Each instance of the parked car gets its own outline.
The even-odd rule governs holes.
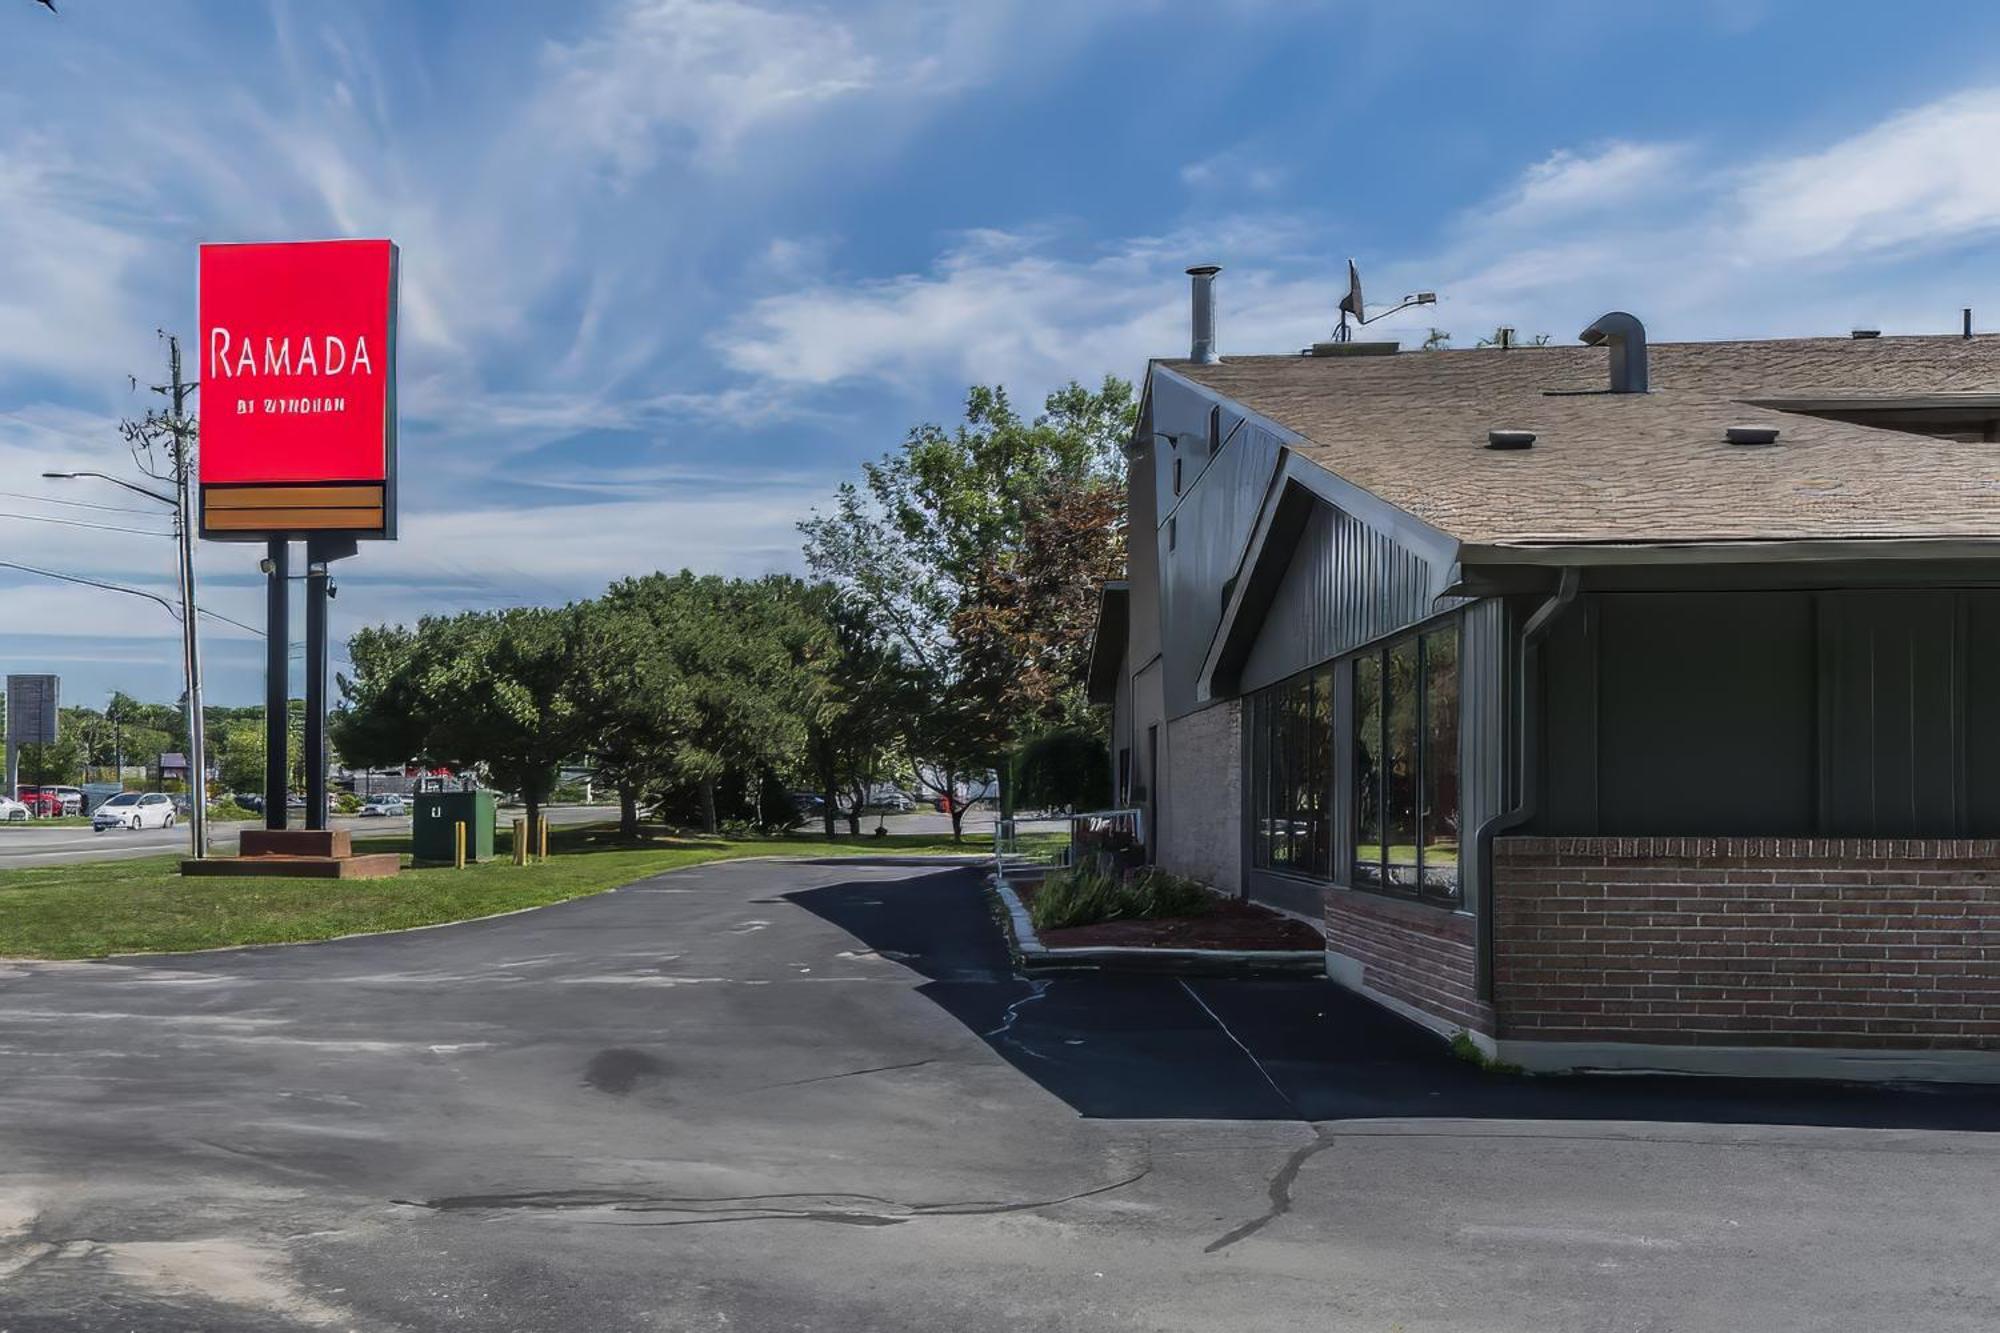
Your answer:
[[[19,799],[35,818],[53,818],[61,816],[64,812],[64,804],[60,795],[51,789],[27,788],[21,790]]]
[[[24,822],[32,818],[29,809],[22,801],[0,795],[0,821],[11,822]]]
[[[264,800],[261,794],[240,792],[234,794],[229,798],[240,808],[255,813],[262,813],[264,808]]]
[[[391,794],[371,796],[360,808],[358,815],[362,817],[401,817],[408,813],[406,803],[401,796]]]
[[[875,807],[895,813],[911,813],[916,807],[916,801],[908,794],[901,791],[893,791],[879,796],[873,803]]]
[[[127,792],[110,798],[95,811],[92,817],[92,828],[99,833],[113,828],[139,830],[151,827],[172,828],[177,820],[172,800],[166,795],[159,793],[137,793]]]
[[[286,804],[288,809],[304,809],[307,803],[304,795],[300,793],[292,793],[287,796]]]
[[[69,816],[80,815],[83,811],[85,796],[81,788],[64,785],[46,784],[32,790],[54,796],[58,804],[58,813]]]

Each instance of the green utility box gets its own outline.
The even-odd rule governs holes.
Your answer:
[[[466,858],[468,863],[491,860],[494,855],[496,808],[493,792],[484,790],[417,792],[409,798],[412,803],[412,852],[416,862],[454,864],[456,855],[455,826],[462,821],[466,826]]]

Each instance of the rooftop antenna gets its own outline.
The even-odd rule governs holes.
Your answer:
[[[1363,326],[1414,306],[1434,305],[1437,300],[1435,292],[1419,292],[1406,295],[1400,304],[1371,316],[1366,315],[1361,282],[1355,262],[1351,258],[1348,262],[1349,289],[1339,303],[1340,322],[1333,332],[1333,341],[1344,343],[1350,341],[1353,335],[1348,321],[1351,315],[1357,326]]]

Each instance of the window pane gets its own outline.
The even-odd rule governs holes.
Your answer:
[[[1353,881],[1357,886],[1376,886],[1382,884],[1383,870],[1381,785],[1382,763],[1382,680],[1380,655],[1372,654],[1354,660],[1355,750],[1353,772],[1355,787],[1355,839]]]
[[[1459,637],[1457,624],[1423,636],[1424,696],[1423,806],[1421,814],[1423,892],[1455,900],[1459,889],[1460,808],[1459,801]]]
[[[1269,714],[1268,696],[1262,692],[1251,697],[1249,715],[1251,766],[1251,795],[1249,808],[1252,828],[1254,866],[1265,867],[1269,864],[1270,844],[1268,767],[1270,757],[1267,731]]]
[[[1332,727],[1332,674],[1329,668],[1311,676],[1311,705],[1309,709],[1310,784],[1307,795],[1310,823],[1309,854],[1301,869],[1317,878],[1326,879],[1331,876],[1331,837],[1330,798]]]
[[[1413,892],[1418,888],[1417,862],[1418,756],[1418,704],[1420,685],[1418,641],[1412,638],[1393,645],[1388,649],[1386,702],[1387,734],[1385,753],[1384,840],[1387,850],[1387,882],[1390,887]]]
[[[1328,879],[1331,870],[1329,798],[1331,731],[1331,670],[1323,670],[1259,692],[1250,701],[1252,854],[1254,866]]]
[[[1306,741],[1305,728],[1306,689],[1304,680],[1296,680],[1284,686],[1281,693],[1284,735],[1284,760],[1281,814],[1284,843],[1283,863],[1288,869],[1296,868],[1302,851],[1301,808]]]

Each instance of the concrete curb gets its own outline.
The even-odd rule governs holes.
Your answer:
[[[1325,953],[1320,950],[1239,950],[1129,946],[1050,947],[1040,941],[1024,904],[1005,879],[995,874],[987,880],[1005,910],[1014,948],[1024,972],[1037,973],[1084,970],[1199,976],[1293,976],[1325,974]]]

